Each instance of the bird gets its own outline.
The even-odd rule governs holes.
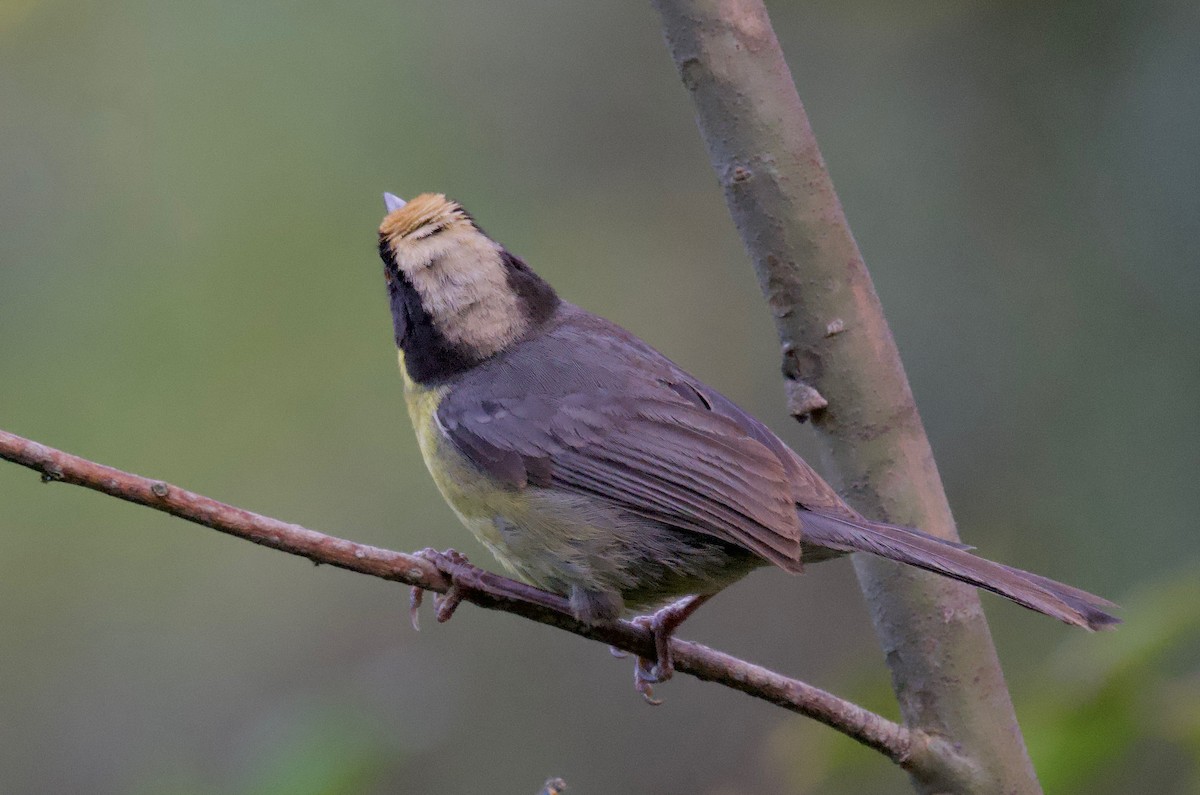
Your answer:
[[[1028,608],[1089,630],[1109,629],[1121,621],[1105,610],[1116,605],[1085,591],[977,556],[965,545],[862,516],[763,423],[627,330],[560,298],[552,286],[487,233],[460,204],[437,193],[423,193],[407,202],[387,192],[378,238],[406,402],[425,464],[443,497],[464,524],[516,578],[566,598],[573,618],[590,624],[615,621],[629,611],[650,611],[633,619],[654,636],[656,659],[637,659],[634,685],[653,704],[653,685],[672,676],[669,639],[682,622],[713,595],[760,567],[773,566],[798,574],[803,565],[861,552],[879,556],[986,589]]]

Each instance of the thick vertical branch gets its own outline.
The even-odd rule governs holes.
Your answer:
[[[655,0],[673,58],[697,108],[699,126],[735,222],[751,256],[782,340],[791,409],[801,420],[811,414],[848,499],[867,516],[916,527],[945,538],[957,537],[938,472],[894,343],[868,273],[845,218],[769,19],[760,0]],[[913,776],[920,791],[1032,793],[1041,792],[1027,755],[978,597],[972,588],[896,564],[866,557],[855,562],[907,724],[944,737],[978,763],[979,775],[952,783]]]

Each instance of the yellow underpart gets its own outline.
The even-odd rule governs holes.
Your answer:
[[[406,403],[424,461],[438,489],[465,526],[505,564],[509,566],[507,548],[495,525],[494,516],[520,512],[517,502],[518,493],[499,488],[453,448],[438,426],[436,412],[449,387],[428,388],[411,380],[404,365],[403,351],[398,356],[403,377]]]

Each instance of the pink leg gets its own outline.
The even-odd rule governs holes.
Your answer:
[[[636,662],[634,675],[635,688],[649,704],[656,705],[663,703],[653,697],[652,684],[666,681],[673,676],[674,668],[670,644],[670,639],[681,624],[713,596],[709,594],[685,597],[649,615],[635,617],[632,623],[650,631],[654,638],[657,659],[652,661],[640,657]]]

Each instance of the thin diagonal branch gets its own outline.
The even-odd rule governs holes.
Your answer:
[[[161,481],[121,471],[0,430],[0,457],[39,472],[45,482],[59,481],[84,487],[191,521],[245,540],[325,564],[445,594],[454,582],[464,591],[464,600],[482,607],[516,614],[647,658],[654,656],[654,642],[649,632],[626,622],[590,626],[571,617],[565,598],[466,564],[451,565],[448,576],[423,557],[360,544],[238,508]],[[693,642],[671,639],[676,671],[717,683],[819,721],[876,750],[920,776],[951,780],[967,772],[965,764],[947,744],[922,732],[911,730],[818,688]]]

